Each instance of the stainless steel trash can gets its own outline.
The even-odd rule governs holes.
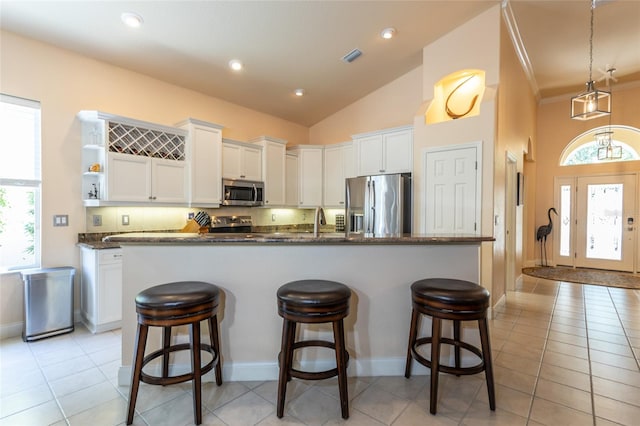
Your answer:
[[[24,284],[24,326],[22,335],[23,340],[27,342],[74,331],[73,313],[74,283],[75,268],[71,267],[52,268],[27,270],[22,272],[22,277]]]

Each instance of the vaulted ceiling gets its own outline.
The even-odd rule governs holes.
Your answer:
[[[54,45],[103,61],[304,125],[310,126],[422,64],[422,48],[482,12],[502,2],[495,0],[442,1],[63,1],[0,0],[0,28]],[[531,65],[535,87],[541,97],[581,92],[588,77],[590,0],[511,0],[509,4]],[[608,68],[615,67],[618,83],[640,79],[640,1],[601,0],[595,9],[594,48],[594,81],[604,76]],[[135,12],[145,19],[141,28],[125,28],[120,18],[122,12]],[[341,59],[355,47],[364,53],[350,64]],[[227,65],[231,59],[240,59],[245,64],[242,72],[232,72]],[[380,32],[387,27],[396,28],[396,36],[390,40],[381,39]],[[296,97],[293,93],[296,88],[305,89],[305,97]]]

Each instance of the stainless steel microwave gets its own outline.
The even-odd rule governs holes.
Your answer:
[[[232,179],[222,179],[222,190],[223,196],[222,205],[229,206],[262,206],[264,202],[264,182]]]

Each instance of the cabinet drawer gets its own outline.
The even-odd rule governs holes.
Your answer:
[[[99,264],[114,263],[122,263],[122,249],[106,249],[99,251]]]

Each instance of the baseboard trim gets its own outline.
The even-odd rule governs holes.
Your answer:
[[[13,322],[15,323],[4,324],[0,325],[0,340],[15,337],[21,336],[24,328],[24,322]]]
[[[277,381],[279,369],[276,361],[266,363],[223,363],[223,381]],[[355,360],[350,360],[347,375],[355,377],[386,376],[404,376],[406,358],[402,357]],[[301,368],[310,371],[318,371],[330,369],[335,367],[335,361],[331,360],[319,361],[302,363]],[[128,365],[119,367],[118,376],[118,386],[130,386],[132,366]],[[412,375],[429,375],[429,369],[413,360],[412,369]],[[202,377],[204,382],[215,382],[215,377],[213,371]],[[159,375],[159,370],[150,369],[149,374]],[[189,366],[177,366],[182,371],[188,371]],[[470,359],[477,359],[472,355],[468,355]],[[466,357],[463,352],[463,361]]]

